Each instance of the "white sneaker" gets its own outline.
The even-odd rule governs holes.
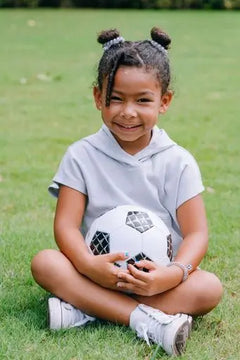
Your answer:
[[[186,345],[186,341],[190,334],[191,328],[191,317],[184,314],[168,315],[159,310],[153,308],[142,304],[141,304],[131,313],[130,320],[130,327],[137,332],[137,335],[142,338],[150,345],[150,340],[155,343],[159,345],[170,355],[176,356],[180,355],[184,352]]]
[[[48,298],[48,305],[49,325],[50,329],[54,330],[63,329],[81,326],[86,324],[95,320],[95,318],[88,315],[76,308],[70,304],[63,301],[56,297]]]

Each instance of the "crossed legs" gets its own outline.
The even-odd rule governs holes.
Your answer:
[[[104,288],[100,286],[78,272],[69,260],[60,251],[54,250],[43,250],[34,257],[32,263],[32,273],[35,280],[39,285],[56,296],[80,309],[89,315],[121,324],[128,325],[131,312],[141,303],[159,309],[168,314],[184,313],[192,315],[198,315],[207,313],[215,307],[220,301],[222,294],[222,285],[215,275],[201,270],[197,270],[192,273],[186,281],[175,288],[163,293],[155,295],[150,297],[134,295],[130,296],[120,292]]]

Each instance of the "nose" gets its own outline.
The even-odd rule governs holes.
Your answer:
[[[122,108],[121,111],[120,115],[122,118],[129,119],[137,116],[136,108],[135,110],[134,104],[130,103],[125,103]]]

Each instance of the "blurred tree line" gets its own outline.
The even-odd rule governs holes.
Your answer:
[[[152,9],[240,9],[240,0],[0,0],[0,7],[59,7],[102,8],[117,8]]]

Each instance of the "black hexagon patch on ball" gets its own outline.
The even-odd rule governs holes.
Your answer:
[[[135,263],[137,261],[145,260],[152,261],[151,259],[142,252],[138,254],[131,258],[126,261],[128,265],[129,264],[130,264],[136,267],[136,268],[145,272],[148,272],[149,270],[145,268],[143,268],[141,269],[136,266]]]
[[[94,255],[99,255],[108,254],[110,251],[110,245],[109,247],[110,239],[110,235],[107,233],[99,231],[96,231],[90,244],[90,248],[92,251]]]
[[[126,225],[127,225],[133,228],[138,231],[138,232],[143,233],[147,231],[154,226],[148,214],[144,212],[134,211],[129,211],[126,218]]]
[[[134,256],[126,261],[129,264],[134,265],[136,261],[137,261],[145,260],[152,261],[151,259],[142,252]]]

